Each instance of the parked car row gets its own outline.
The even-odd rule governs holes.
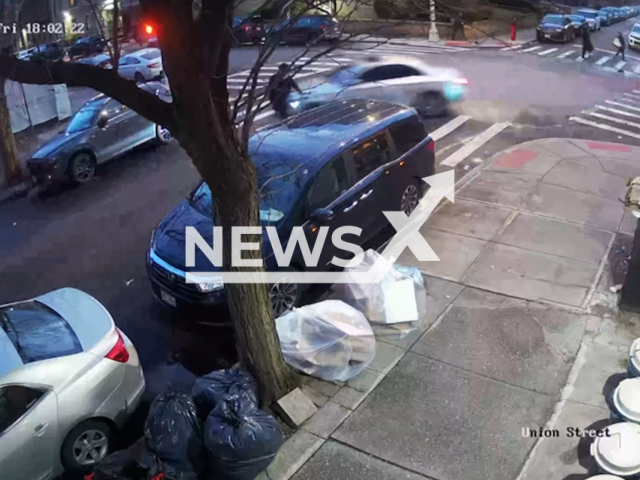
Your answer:
[[[235,17],[232,26],[232,31],[237,44],[249,43],[254,44],[263,42],[267,36],[277,39],[280,43],[303,44],[310,44],[322,40],[332,41],[340,38],[339,21],[327,15],[306,15],[293,20],[288,19],[278,24],[268,25],[260,16],[246,17],[248,18]]]
[[[609,26],[624,20],[638,15],[640,11],[637,7],[604,7],[599,9],[581,8],[572,14],[546,14],[536,29],[536,35],[538,42],[542,43],[547,41],[558,42],[570,42],[582,35],[583,27],[586,23],[590,31],[598,31],[604,26]]]
[[[14,54],[17,59],[34,61],[38,60],[45,61],[62,61],[67,54],[72,57],[85,56],[103,52],[106,48],[108,42],[101,35],[92,35],[79,37],[71,42],[64,41],[50,42],[28,49],[19,51]]]

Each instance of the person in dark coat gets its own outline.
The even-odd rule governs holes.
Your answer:
[[[624,38],[622,33],[620,32],[619,32],[616,38],[619,44],[619,46],[617,46],[617,51],[614,57],[615,58],[617,58],[619,54],[620,55],[621,55],[623,61],[625,61],[625,49],[626,47]]]
[[[594,49],[593,45],[590,38],[590,30],[587,22],[582,27],[582,43],[583,47],[582,52],[582,58],[584,59],[589,57]]]
[[[463,40],[465,38],[464,31],[464,25],[462,13],[460,13],[453,19],[452,30],[452,40],[455,40],[458,32],[460,32],[462,36]]]
[[[287,99],[292,90],[295,90],[302,93],[299,87],[292,77],[288,76],[290,68],[288,64],[284,63],[279,65],[278,71],[269,79],[267,88],[268,90],[268,97],[274,111],[282,118],[287,118]]]

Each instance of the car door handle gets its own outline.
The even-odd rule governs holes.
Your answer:
[[[45,434],[49,426],[49,425],[48,421],[47,423],[41,424],[35,427],[34,431],[35,429],[34,437],[40,437]]]
[[[360,198],[360,200],[363,200],[367,198],[373,193],[373,189],[370,189],[369,191],[363,194]]]
[[[343,211],[345,213],[347,213],[357,206],[358,202],[356,199],[350,206],[346,207]]]

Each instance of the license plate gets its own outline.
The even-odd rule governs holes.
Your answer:
[[[545,38],[549,38],[552,36],[549,34],[545,34]]]
[[[176,299],[175,297],[167,292],[161,290],[160,294],[161,300],[167,304],[168,305],[175,308],[177,306]]]

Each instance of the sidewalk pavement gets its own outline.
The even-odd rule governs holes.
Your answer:
[[[528,29],[518,30],[517,32],[515,41],[511,41],[510,34],[499,35],[494,37],[490,37],[488,36],[476,41],[472,40],[468,41],[445,41],[446,46],[472,47],[497,48],[514,47],[516,48],[522,45],[532,42],[536,40],[536,28],[530,28]]]
[[[632,341],[640,335],[639,317],[617,311],[616,294],[609,291],[620,272],[614,268],[623,245],[629,245],[636,223],[621,201],[626,192],[625,177],[640,175],[640,147],[569,139],[545,139],[520,144],[489,159],[482,170],[470,173],[457,187],[455,203],[444,200],[421,231],[442,261],[419,263],[407,249],[398,262],[416,266],[425,274],[429,311],[423,330],[401,340],[378,339],[375,360],[359,375],[348,382],[336,384],[309,378],[303,389],[320,410],[285,443],[260,480],[432,479],[437,480],[484,479],[499,480],[587,478],[589,440],[568,436],[565,427],[600,428],[607,423],[608,412],[604,394],[615,386],[626,366],[626,354]],[[559,438],[525,438],[522,429],[559,428]]]

